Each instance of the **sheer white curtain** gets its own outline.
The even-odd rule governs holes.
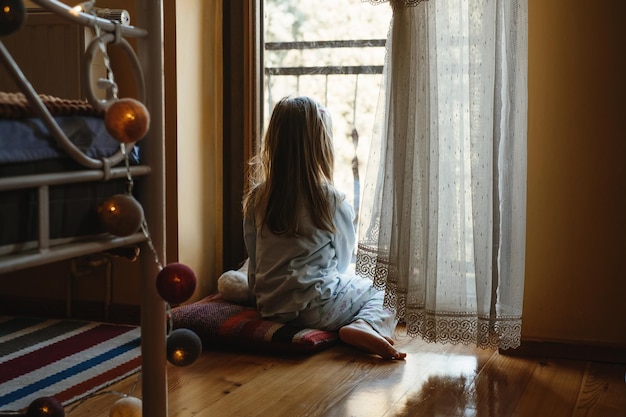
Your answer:
[[[419,335],[429,341],[475,344],[481,347],[517,348],[520,341],[525,252],[527,89],[527,0],[392,0],[393,16],[387,44],[386,77],[363,190],[356,267],[359,274],[373,279],[378,287],[386,289],[386,304],[395,309],[410,335]]]

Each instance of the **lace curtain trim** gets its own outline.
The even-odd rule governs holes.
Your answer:
[[[421,336],[426,342],[441,343],[463,344],[468,345],[473,343],[480,348],[505,349],[520,347],[522,316],[503,316],[497,317],[481,316],[475,313],[460,313],[440,312],[428,310],[422,305],[406,302],[409,298],[408,291],[397,287],[397,281],[393,272],[393,264],[387,256],[372,248],[359,243],[355,267],[357,275],[373,280],[375,287],[385,291],[385,297],[384,306],[396,312],[398,319],[406,324],[406,329],[409,336]]]

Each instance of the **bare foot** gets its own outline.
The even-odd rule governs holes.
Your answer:
[[[406,353],[396,350],[393,346],[393,340],[383,336],[378,333],[366,322],[359,319],[352,323],[342,327],[339,331],[339,337],[345,343],[370,353],[378,355],[385,359],[391,360],[398,359],[405,359]]]

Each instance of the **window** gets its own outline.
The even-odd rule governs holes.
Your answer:
[[[370,138],[377,106],[385,54],[384,42],[386,38],[391,17],[391,9],[388,4],[376,6],[357,0],[304,2],[300,0],[245,0],[241,2],[223,2],[224,39],[223,44],[224,73],[223,148],[224,193],[223,198],[223,269],[237,269],[246,255],[242,235],[241,199],[245,185],[247,162],[256,148],[254,140],[260,139],[275,100],[290,94],[305,94],[313,96],[328,107],[333,116],[336,152],[336,185],[349,196],[357,210],[359,198],[354,199],[354,186],[359,184],[352,170],[355,148],[352,138],[352,129],[356,127],[358,142],[356,149],[358,164],[357,174],[364,175]],[[359,71],[366,67],[376,68],[367,70]]]
[[[266,127],[275,102],[288,95],[309,95],[328,107],[333,119],[335,151],[335,182],[337,187],[348,195],[357,211],[359,204],[359,177],[365,168],[373,122],[376,113],[385,56],[385,41],[391,17],[391,8],[387,5],[374,6],[361,0],[350,0],[339,2],[331,0],[306,1],[296,0],[264,0],[263,9],[263,49],[262,124]]]

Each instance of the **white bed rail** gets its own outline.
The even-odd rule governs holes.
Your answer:
[[[27,175],[12,177],[0,178],[0,192],[13,190],[37,188],[38,214],[38,236],[37,243],[32,250],[9,251],[15,252],[0,256],[0,274],[7,273],[23,269],[103,251],[116,247],[138,243],[146,240],[146,236],[142,233],[137,233],[131,236],[121,238],[108,235],[103,235],[96,237],[85,237],[66,240],[61,239],[54,241],[50,240],[49,205],[49,186],[80,183],[85,182],[94,182],[111,179],[126,178],[129,172],[134,176],[141,176],[148,175],[151,171],[149,166],[141,165],[128,168],[112,168],[107,172],[100,170],[91,170]]]

